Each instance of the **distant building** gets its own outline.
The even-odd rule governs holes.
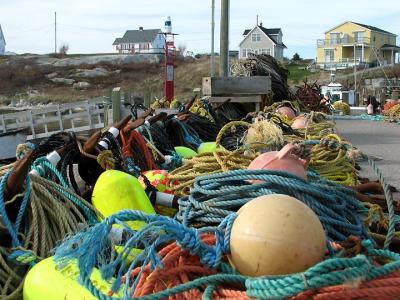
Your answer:
[[[5,47],[6,43],[3,32],[2,31],[1,24],[0,27],[0,55],[4,55],[5,53]]]
[[[143,27],[139,27],[139,30],[127,30],[122,38],[116,38],[113,44],[116,50],[120,53],[158,53],[163,53],[165,45],[165,39],[162,33],[161,29],[143,29]]]
[[[267,54],[273,56],[276,60],[283,60],[283,52],[286,47],[282,41],[283,36],[281,28],[272,28],[268,29],[262,26],[264,24],[260,23],[260,25],[258,25],[252,29],[246,29],[243,34],[243,39],[239,46],[240,50],[240,58],[247,58],[249,53],[260,54]]]
[[[325,32],[325,38],[317,40],[317,64],[324,69],[342,69],[350,67],[354,67],[354,65],[366,65],[377,64],[379,59],[380,64],[394,64],[396,61],[396,53],[400,52],[400,47],[396,46],[397,35],[373,26],[347,21]]]

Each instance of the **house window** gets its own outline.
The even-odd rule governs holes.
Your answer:
[[[340,34],[338,33],[332,33],[330,34],[331,38],[331,44],[334,45],[340,44]]]
[[[334,50],[332,49],[325,49],[325,62],[333,62],[334,60]]]
[[[271,49],[261,49],[260,52],[260,54],[264,54],[271,55]]]
[[[261,40],[261,34],[259,33],[253,33],[252,36],[252,42],[260,42]]]
[[[363,43],[364,41],[364,32],[354,32],[354,36],[356,44],[357,43]]]

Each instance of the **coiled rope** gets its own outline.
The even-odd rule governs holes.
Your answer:
[[[370,240],[364,240],[361,244],[365,253],[350,257],[342,251],[300,273],[278,276],[248,277],[235,273],[232,268],[223,263],[222,257],[229,253],[230,232],[236,214],[231,214],[220,223],[218,227],[196,229],[185,226],[169,218],[155,215],[146,215],[137,211],[121,211],[93,227],[68,238],[56,250],[55,260],[61,267],[73,259],[77,259],[81,278],[81,284],[100,300],[111,299],[161,299],[172,297],[169,299],[208,298],[214,296],[223,298],[236,297],[244,298],[251,297],[265,299],[282,299],[298,295],[303,296],[323,288],[343,286],[350,282],[357,282],[376,287],[385,276],[394,276],[400,269],[400,255],[391,251],[376,249]],[[116,256],[109,237],[113,224],[123,224],[129,221],[143,221],[148,224],[138,232],[131,231],[125,226],[128,235],[122,251]],[[98,290],[90,279],[91,272],[96,266],[100,267],[104,279],[109,279],[116,273],[114,284],[107,295]],[[137,258],[129,264],[123,263],[123,259],[127,257],[132,250],[138,247],[145,248]],[[123,298],[112,297],[123,290]],[[157,252],[158,245],[168,243]]]
[[[8,232],[11,237],[11,243],[7,245],[7,241],[3,240],[0,249],[0,295],[2,299],[19,299],[21,295],[23,278],[27,271],[27,267],[32,265],[42,258],[50,256],[52,250],[66,235],[76,232],[89,223],[93,224],[97,222],[96,210],[88,203],[69,188],[59,172],[43,157],[35,161],[34,168],[43,175],[47,174],[48,177],[56,176],[60,182],[60,185],[48,179],[33,175],[27,177],[25,190],[16,221],[12,224],[6,210],[6,205],[17,200],[22,195],[17,195],[8,203],[4,203],[4,187],[10,172],[3,176],[0,185],[0,214]]]
[[[179,210],[176,216],[184,225],[199,227],[217,225],[229,214],[236,211],[247,202],[261,195],[276,194],[286,194],[300,200],[310,207],[319,217],[329,238],[335,241],[341,241],[352,235],[366,238],[368,235],[359,214],[365,212],[365,208],[355,197],[354,191],[326,180],[314,173],[308,172],[308,182],[287,172],[266,170],[237,170],[227,172],[197,177],[189,196],[178,199]],[[251,184],[251,180],[259,180],[261,183]]]

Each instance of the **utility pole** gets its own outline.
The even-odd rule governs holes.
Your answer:
[[[57,53],[57,14],[55,11],[55,44],[54,53]]]
[[[357,73],[356,58],[356,43],[354,43],[354,88],[356,94],[357,91]]]
[[[230,0],[221,0],[221,11],[220,34],[220,68],[219,72],[221,77],[228,77],[229,45],[229,6]]]
[[[211,32],[211,64],[210,68],[211,68],[210,72],[211,77],[214,77],[215,75],[215,56],[214,47],[214,43],[215,37],[214,39],[215,27],[215,0],[212,0],[212,4],[211,11],[212,9]]]

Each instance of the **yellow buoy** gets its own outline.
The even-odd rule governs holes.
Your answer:
[[[286,195],[273,194],[259,197],[244,205],[238,212],[238,216],[234,222],[231,233],[230,245],[231,253],[229,257],[230,264],[240,273],[249,276],[279,275],[288,274],[304,271],[322,260],[326,250],[325,234],[321,223],[317,215],[306,205],[294,198]]]
[[[138,180],[132,175],[116,170],[109,170],[102,173],[95,185],[92,196],[92,203],[105,218],[122,210],[138,210],[150,214],[155,214],[155,211],[143,188]],[[143,226],[143,222],[133,221],[135,222],[127,222],[128,226],[135,230],[139,230]]]
[[[98,299],[92,295],[91,292],[78,283],[79,271],[76,261],[71,261],[64,267],[60,269],[56,267],[53,257],[49,257],[36,264],[28,273],[24,281],[23,294],[23,300],[41,300],[45,299],[58,300],[72,299],[77,300],[94,300]],[[113,281],[108,282],[103,279],[99,270],[98,269],[94,269],[90,277],[91,277],[92,282],[102,293],[107,294],[111,289]],[[122,296],[120,292],[113,296]]]

